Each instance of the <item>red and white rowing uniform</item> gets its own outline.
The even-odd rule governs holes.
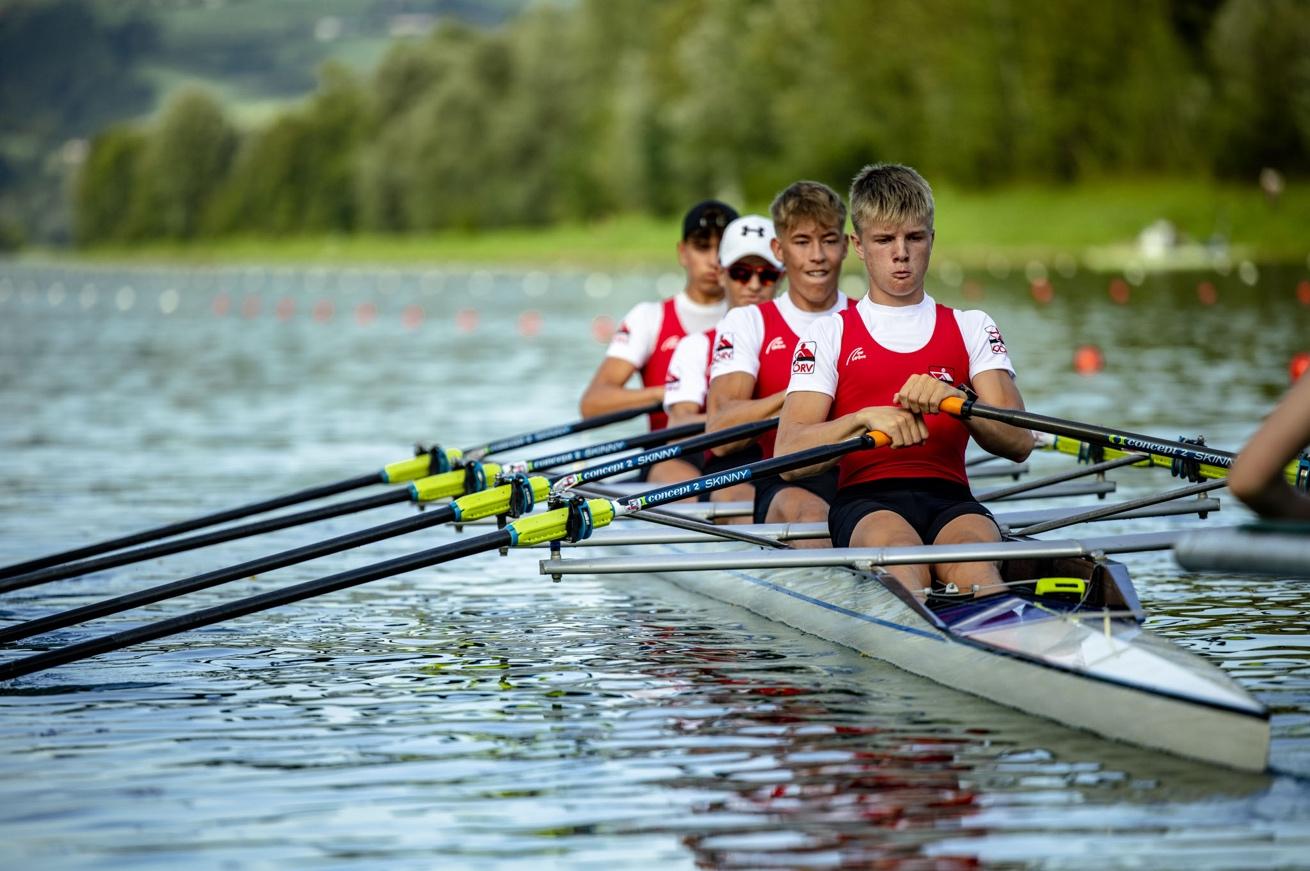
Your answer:
[[[731,310],[719,326],[717,338],[712,352],[711,379],[735,372],[745,372],[756,379],[752,399],[766,397],[787,389],[793,368],[793,353],[800,336],[814,324],[853,305],[853,301],[840,292],[833,306],[826,311],[812,312],[799,309],[791,300],[789,295],[753,306],[746,306]],[[764,458],[772,457],[776,433],[770,430],[758,439]]]
[[[606,351],[606,356],[621,358],[636,367],[646,387],[665,385],[669,362],[680,339],[689,334],[700,333],[713,326],[722,318],[727,308],[726,300],[706,305],[695,303],[683,291],[663,302],[648,301],[639,303],[629,311],[616,331]],[[667,427],[667,415],[662,412],[650,414],[651,430]]]
[[[918,305],[900,307],[877,305],[866,298],[840,316],[813,323],[797,347],[796,362],[787,392],[808,391],[822,393],[834,399],[827,419],[834,419],[865,407],[893,405],[893,395],[911,375],[928,373],[956,387],[969,383],[981,372],[997,369],[1015,374],[1002,338],[992,319],[982,311],[962,311],[938,304],[927,295]],[[926,442],[893,451],[861,451],[846,455],[839,463],[839,487],[889,478],[939,478],[968,486],[963,460],[969,434],[963,423],[949,414],[924,415],[930,433]]]

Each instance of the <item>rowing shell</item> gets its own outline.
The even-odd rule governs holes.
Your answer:
[[[879,567],[853,568],[880,551],[845,550],[767,551],[752,546],[710,553],[668,544],[661,556],[546,560],[541,571],[551,574],[627,571],[653,574],[690,591],[703,594],[851,648],[947,686],[1036,715],[1117,740],[1241,770],[1260,771],[1266,767],[1269,747],[1268,711],[1215,665],[1142,628],[1144,615],[1125,566],[1112,560],[1077,556],[1041,556],[1059,551],[1055,542],[1016,539],[999,546],[1030,555],[1002,561],[1003,590],[967,600],[921,602]],[[1040,579],[1078,579],[1071,581],[1040,583]]]

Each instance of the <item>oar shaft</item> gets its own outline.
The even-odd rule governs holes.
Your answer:
[[[682,500],[695,495],[813,465],[859,450],[890,445],[890,438],[885,434],[875,430],[845,441],[816,447],[760,461],[721,472],[703,476],[619,499],[614,501],[616,516],[630,513]]]
[[[190,537],[170,540],[150,545],[8,578],[0,582],[0,593],[52,582],[242,538],[388,505],[410,501],[412,497],[408,490],[392,490],[384,493],[214,531]]]
[[[338,494],[383,482],[379,472],[309,488],[285,495],[153,528],[11,565],[0,568],[0,578],[7,578],[133,546],[161,538],[178,535],[198,529]]]
[[[1193,444],[1170,440],[1074,421],[1051,417],[1020,410],[999,408],[976,402],[969,403],[953,397],[942,402],[942,410],[961,417],[975,417],[996,421],[1060,436],[1065,436],[1121,449],[1146,452],[1228,468],[1235,458],[1234,454]]]
[[[527,472],[547,470],[571,463],[609,455],[627,450],[642,450],[703,432],[704,426],[702,422],[682,425],[653,431],[640,435],[544,456],[525,461],[505,464],[502,470],[506,472]]]
[[[583,419],[567,424],[502,439],[464,450],[463,459],[467,462],[479,460],[490,455],[520,448],[605,426],[662,410],[662,402],[656,402],[646,406],[614,412]]]
[[[447,522],[456,518],[450,505],[441,505],[416,515],[234,565],[17,624],[0,628],[0,644],[15,641],[206,589],[236,580],[246,578]]]
[[[716,446],[733,442],[758,435],[777,426],[777,417],[760,421],[750,422],[733,427],[704,434],[636,455],[583,469],[560,478],[556,483],[557,489],[565,489],[683,456],[695,454]]]
[[[512,538],[507,530],[498,530],[486,534],[322,578],[219,605],[5,663],[0,665],[0,680],[7,680],[159,638],[356,586],[369,582],[509,545]]]

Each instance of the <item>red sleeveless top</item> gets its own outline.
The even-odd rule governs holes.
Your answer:
[[[830,420],[869,406],[892,406],[894,394],[912,374],[928,373],[957,388],[968,384],[970,358],[952,308],[937,304],[934,331],[924,348],[908,353],[893,352],[876,343],[854,306],[842,312],[843,332],[837,367],[837,390],[829,414]],[[923,415],[930,434],[926,441],[912,447],[858,451],[845,455],[839,462],[839,489],[858,483],[892,478],[921,477],[945,479],[968,486],[964,457],[969,435],[964,423],[949,414]]]
[[[663,302],[661,328],[656,340],[654,351],[640,371],[643,385],[647,387],[664,386],[671,357],[679,339],[686,335],[685,330],[678,317],[675,305],[675,298],[669,298]],[[649,414],[651,431],[668,427],[668,415],[662,411]]]
[[[799,339],[785,321],[774,299],[758,305],[763,321],[763,337],[760,350],[759,367],[752,399],[763,398],[786,390],[789,385],[792,372],[793,354]],[[757,440],[765,459],[773,457],[776,438],[776,429],[763,433]],[[848,298],[846,312],[853,309],[854,301]]]

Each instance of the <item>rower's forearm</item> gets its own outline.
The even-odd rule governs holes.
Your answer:
[[[777,394],[757,399],[731,400],[719,403],[717,407],[710,409],[706,419],[706,433],[766,419],[777,415],[785,398],[785,393],[781,391]],[[711,448],[711,452],[716,456],[724,456],[741,450],[751,444],[754,440],[749,438]]]
[[[580,412],[583,417],[589,417],[637,408],[662,400],[664,391],[662,386],[633,388],[610,385],[593,385],[584,394],[580,402]]]
[[[994,421],[971,419],[965,423],[976,443],[984,450],[991,454],[1017,462],[1027,459],[1034,446],[1034,440],[1030,430]]]
[[[864,434],[866,430],[855,415],[846,415],[837,419],[817,424],[780,426],[774,456],[780,456],[839,442]],[[838,457],[823,462],[782,473],[783,480],[797,480],[827,471],[839,462]]]

